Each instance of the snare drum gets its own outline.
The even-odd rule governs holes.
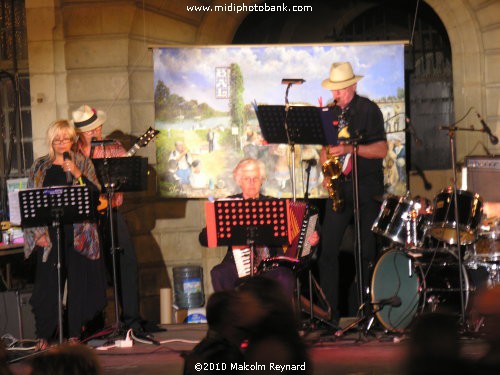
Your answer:
[[[430,233],[435,238],[450,244],[456,244],[457,240],[456,230],[457,224],[457,220],[455,220],[455,208],[453,196],[453,190],[450,186],[437,195],[434,200],[433,214]],[[457,190],[458,222],[458,226],[460,233],[460,244],[463,245],[471,244],[476,238],[476,232],[481,220],[483,203],[479,195],[468,191],[461,190]]]
[[[404,252],[392,249],[384,253],[379,259],[374,268],[371,283],[371,293],[372,303],[393,297],[398,297],[401,302],[399,306],[384,305],[375,315],[384,327],[390,331],[403,332],[408,328],[417,314],[426,311],[444,311],[459,315],[461,311],[460,284],[460,275],[458,271],[458,260],[455,254],[446,249],[425,253],[417,257],[413,257]],[[464,265],[462,265],[464,299],[465,307],[468,303],[470,288],[468,273]]]

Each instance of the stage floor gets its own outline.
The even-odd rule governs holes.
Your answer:
[[[327,374],[331,375],[342,374],[365,374],[376,375],[381,374],[388,375],[404,373],[402,367],[406,353],[406,347],[407,341],[404,337],[391,335],[378,332],[368,335],[365,340],[359,341],[359,334],[353,331],[340,338],[330,336],[319,337],[319,331],[313,331],[308,336],[308,340],[314,375]],[[183,362],[182,353],[191,349],[196,344],[188,341],[198,341],[205,335],[207,327],[205,324],[181,324],[164,326],[168,330],[153,335],[162,345],[156,345],[137,343],[131,348],[112,348],[105,351],[95,350],[104,370],[104,374],[136,375],[143,374],[154,375],[158,374],[181,375],[183,368]],[[481,339],[462,338],[462,344],[464,356],[471,359],[480,357],[487,348]],[[31,372],[25,361],[19,361],[10,365],[14,375],[27,375]],[[350,321],[342,318],[340,326],[346,326]]]

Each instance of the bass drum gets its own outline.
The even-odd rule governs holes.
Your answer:
[[[371,282],[371,293],[372,303],[377,307],[379,301],[397,296],[402,303],[398,306],[384,305],[376,314],[378,320],[387,330],[395,332],[404,332],[410,325],[417,314],[426,311],[444,311],[459,315],[461,311],[460,290],[460,276],[458,272],[458,260],[455,254],[446,249],[438,249],[438,251],[424,253],[417,257],[412,257],[401,251],[392,249],[386,252],[380,257],[374,269]],[[465,306],[467,306],[470,292],[469,279],[466,268],[462,265],[464,300]]]

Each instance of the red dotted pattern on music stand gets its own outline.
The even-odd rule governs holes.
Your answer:
[[[272,226],[274,237],[287,237],[286,208],[286,202],[274,200],[241,200],[239,201],[222,201],[216,202],[216,214],[218,225],[218,231],[217,236],[221,239],[230,239],[232,236],[231,230],[235,227],[262,226]]]

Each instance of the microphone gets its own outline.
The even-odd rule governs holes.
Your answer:
[[[304,83],[306,81],[303,79],[285,78],[283,78],[281,82],[281,84],[299,84],[299,85]]]
[[[388,305],[393,307],[397,307],[401,306],[402,302],[400,297],[395,295],[391,297],[382,299],[379,301],[374,301],[370,303],[373,305],[378,305],[380,309],[381,308],[384,306]]]
[[[497,137],[494,135],[493,135],[491,130],[486,123],[480,114],[476,111],[476,114],[477,116],[480,121],[483,128],[483,132],[487,133],[489,137],[491,143],[495,145],[498,144],[498,137]]]
[[[311,158],[313,159],[303,159],[302,162],[304,163],[308,163],[306,164],[309,164],[307,165],[312,167],[317,165],[317,159]]]
[[[73,178],[71,172],[67,171],[65,172],[66,176],[66,180],[68,184],[72,184]],[[66,162],[66,160],[71,160],[71,158],[69,152],[64,152],[63,154],[63,158]]]
[[[410,118],[406,117],[405,116],[405,121],[407,125],[408,129],[410,133],[414,138],[415,144],[418,148],[419,147],[423,145],[423,141],[418,137],[416,132],[413,126],[412,126]]]
[[[100,145],[111,144],[115,142],[115,140],[110,139],[106,139],[98,140],[94,137],[93,136],[91,143],[91,145]]]

